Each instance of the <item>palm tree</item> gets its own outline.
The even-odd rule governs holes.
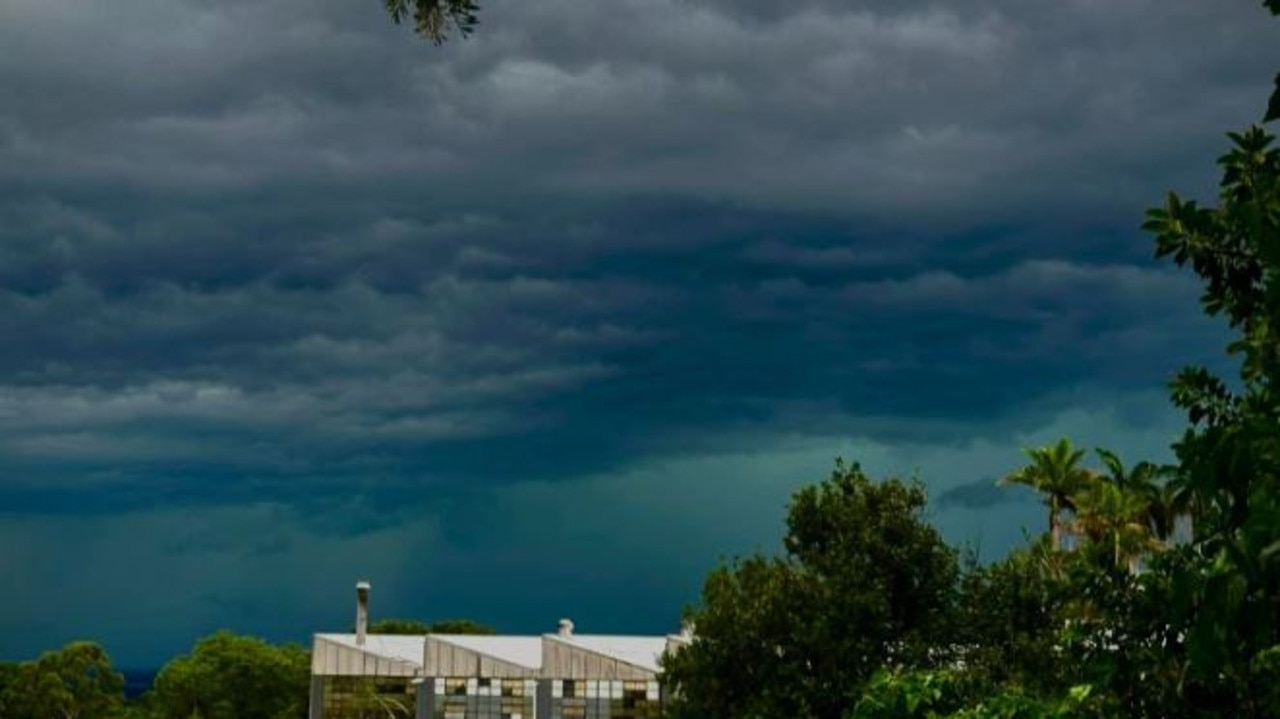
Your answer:
[[[1127,472],[1117,455],[1105,449],[1098,449],[1097,452],[1110,473],[1109,479],[1123,490],[1140,496],[1146,504],[1144,512],[1147,524],[1153,536],[1163,542],[1167,541],[1174,533],[1178,516],[1183,510],[1183,498],[1176,483],[1169,480],[1174,468],[1145,461],[1137,463]]]
[[[1131,572],[1136,573],[1142,556],[1165,547],[1174,530],[1178,513],[1178,495],[1175,487],[1165,480],[1169,472],[1167,468],[1143,461],[1126,470],[1117,454],[1104,449],[1097,449],[1098,454],[1108,472],[1083,501],[1088,505],[1087,512],[1092,531],[1111,538],[1114,546],[1116,562],[1126,561]]]
[[[395,24],[411,18],[417,33],[439,45],[454,31],[464,37],[469,35],[478,23],[477,15],[479,8],[475,0],[383,0],[386,10]]]
[[[1175,529],[1177,520],[1182,520],[1186,522],[1187,531],[1190,537],[1194,537],[1196,529],[1205,510],[1205,504],[1201,494],[1191,480],[1190,476],[1184,473],[1172,474],[1168,486],[1170,494],[1169,503],[1175,519]]]
[[[1065,510],[1073,512],[1077,509],[1076,498],[1090,483],[1093,473],[1079,465],[1085,454],[1084,450],[1074,448],[1068,439],[1062,438],[1057,444],[1024,451],[1031,463],[1006,477],[1001,482],[1019,484],[1033,488],[1042,494],[1049,513],[1049,525],[1053,550],[1061,550],[1064,524],[1062,515]]]

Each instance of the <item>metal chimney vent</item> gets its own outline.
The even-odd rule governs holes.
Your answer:
[[[357,645],[361,646],[365,645],[368,625],[368,609],[369,595],[371,587],[370,583],[366,581],[361,581],[356,584],[357,598],[356,633],[356,641]]]

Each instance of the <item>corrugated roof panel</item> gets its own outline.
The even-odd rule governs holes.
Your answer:
[[[616,659],[653,672],[660,672],[659,661],[666,649],[666,637],[605,635],[555,635],[547,634],[546,638],[565,643],[589,651]]]
[[[409,662],[421,668],[424,656],[425,636],[388,635],[372,634],[366,636],[366,642],[363,646],[357,645],[355,634],[318,634],[317,637],[340,645],[344,647],[396,661]]]
[[[544,640],[553,640],[626,663],[655,673],[660,671],[659,660],[667,648],[669,639],[688,641],[682,637],[572,634],[567,636],[554,634],[539,636],[447,635],[433,634],[434,639],[511,664],[539,671],[542,665],[542,644]],[[409,663],[420,670],[423,666],[426,636],[368,634],[364,646],[357,645],[355,634],[316,634],[317,637],[351,650],[399,662]]]
[[[502,661],[535,670],[540,669],[542,662],[542,638],[536,636],[455,635],[432,634],[431,637],[477,653],[489,656]]]

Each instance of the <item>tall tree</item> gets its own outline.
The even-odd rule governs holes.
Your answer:
[[[1229,384],[1203,367],[1187,368],[1173,382],[1173,400],[1187,412],[1191,426],[1175,446],[1180,485],[1196,513],[1191,546],[1170,560],[1166,590],[1167,621],[1186,623],[1186,647],[1179,683],[1189,715],[1261,717],[1280,714],[1276,693],[1280,672],[1280,560],[1280,153],[1271,134],[1260,124],[1228,135],[1232,147],[1218,160],[1222,173],[1216,206],[1203,206],[1170,193],[1163,207],[1150,210],[1145,228],[1156,235],[1157,254],[1194,271],[1204,283],[1201,302],[1207,314],[1224,318],[1236,336],[1226,349],[1239,360],[1238,381]],[[1280,119],[1280,74],[1261,123]],[[1280,0],[1265,1],[1272,14],[1280,15]]]
[[[1101,556],[1107,556],[1113,564],[1126,566],[1131,573],[1136,574],[1142,557],[1158,547],[1147,520],[1150,509],[1147,498],[1139,492],[1107,480],[1100,480],[1093,483],[1074,499],[1077,519],[1075,523],[1088,549],[1101,552]]]
[[[1085,485],[1073,500],[1077,510],[1077,525],[1090,542],[1109,545],[1112,560],[1117,565],[1123,564],[1136,575],[1143,557],[1165,548],[1165,542],[1172,533],[1175,520],[1173,497],[1162,480],[1163,468],[1150,462],[1140,462],[1127,469],[1119,456],[1108,450],[1098,448],[1097,452],[1107,470]]]
[[[172,659],[157,676],[151,702],[155,719],[188,719],[193,716],[210,719],[304,719],[308,712],[310,673],[309,653],[295,645],[275,646],[256,638],[218,632],[197,642],[191,654]]]
[[[1055,550],[1061,550],[1064,530],[1064,512],[1076,510],[1075,499],[1091,479],[1091,473],[1080,465],[1085,451],[1074,447],[1067,438],[1063,438],[1053,445],[1025,450],[1031,463],[1008,476],[1002,481],[1028,486],[1040,492],[1044,497],[1047,509],[1052,546]]]
[[[924,666],[941,658],[932,650],[947,645],[959,569],[956,554],[921,516],[927,499],[921,485],[893,479],[875,483],[857,466],[840,463],[827,481],[800,490],[794,497],[788,515],[783,557],[753,556],[716,569],[705,582],[702,605],[689,615],[698,629],[692,643],[664,660],[664,681],[673,694],[671,716],[707,719],[782,716],[839,719],[852,705],[866,680],[885,662]]]
[[[0,702],[0,710],[5,719],[109,719],[119,716],[124,707],[124,676],[113,668],[109,657],[101,646],[90,642],[74,642],[59,650],[47,652],[34,661],[8,668],[1,672],[4,686]]]

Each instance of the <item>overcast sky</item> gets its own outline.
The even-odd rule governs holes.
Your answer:
[[[1021,462],[1020,449],[1064,436],[1136,459],[1165,459],[1182,422],[1164,398],[1164,384],[1180,365],[1217,360],[1224,333],[1199,315],[1195,279],[1154,260],[1141,215],[1171,188],[1211,199],[1224,133],[1258,119],[1280,56],[1280,27],[1252,0],[978,0],[959,2],[700,0],[485,0],[478,34],[438,48],[389,23],[375,0],[0,0],[0,587],[0,660],[28,657],[77,637],[98,638],[124,666],[153,666],[220,626],[280,640],[350,628],[355,580],[373,581],[373,616],[472,617],[511,632],[549,632],[565,616],[585,632],[670,632],[718,558],[777,547],[788,494],[827,475],[838,455],[882,474],[919,475],[935,498],[930,514],[949,539],[997,557],[1044,525],[1034,499],[990,486]]]

